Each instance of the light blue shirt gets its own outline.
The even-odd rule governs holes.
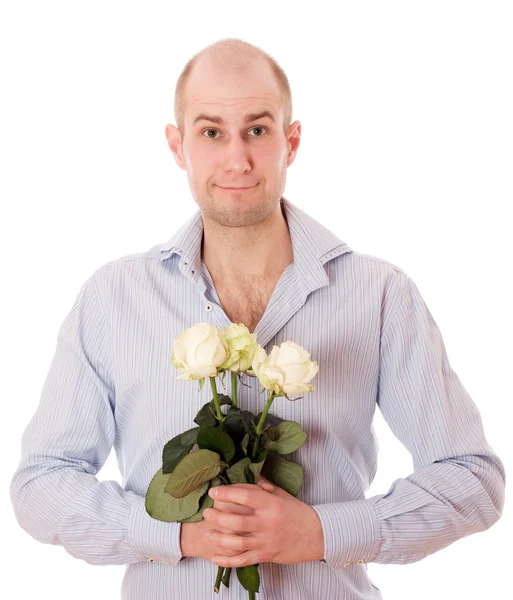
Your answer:
[[[260,599],[379,600],[382,596],[367,574],[368,562],[400,564],[416,562],[467,535],[488,529],[499,519],[504,505],[505,467],[486,441],[479,411],[449,363],[439,329],[410,276],[388,261],[356,252],[330,231],[282,196],[282,207],[290,231],[294,259],[282,274],[254,334],[267,351],[289,339],[306,348],[321,367],[313,383],[316,390],[295,401],[277,398],[270,413],[299,423],[308,435],[306,444],[287,457],[304,466],[304,483],[297,497],[314,508],[321,520],[325,548],[324,559],[296,564],[260,563]],[[105,263],[87,279],[59,330],[55,352],[38,406],[23,435],[20,464],[11,481],[11,498],[19,525],[39,542],[62,545],[68,553],[93,565],[127,565],[122,584],[122,600],[197,600],[213,598],[248,600],[233,570],[230,588],[222,587],[219,596],[212,591],[218,566],[201,558],[181,556],[180,525],[151,519],[144,506],[148,484],[162,465],[162,450],[167,441],[190,427],[199,408],[211,399],[211,386],[176,380],[178,373],[170,362],[173,341],[185,328],[204,321],[221,328],[230,325],[201,256],[203,225],[200,209],[165,244]],[[413,456],[414,473],[393,482],[387,493],[364,498],[377,471],[377,442],[372,423],[377,405],[395,435]],[[265,402],[255,379],[246,378],[251,387],[238,387],[239,405],[257,414]],[[123,483],[95,478],[114,446]]]

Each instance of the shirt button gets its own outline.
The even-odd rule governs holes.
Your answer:
[[[360,564],[365,563],[365,560],[363,559],[358,559],[360,560],[355,561]]]
[[[208,311],[212,311],[212,307],[210,304],[206,306],[206,310]]]

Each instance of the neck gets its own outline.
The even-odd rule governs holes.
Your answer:
[[[215,273],[219,278],[226,279],[241,276],[264,278],[277,273],[281,274],[287,265],[293,261],[293,250],[287,223],[282,211],[280,202],[276,210],[266,219],[256,224],[242,227],[226,227],[203,216],[204,230],[202,244],[202,258],[210,273]]]

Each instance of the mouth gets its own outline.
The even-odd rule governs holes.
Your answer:
[[[218,186],[216,187],[220,187],[220,189],[228,191],[241,192],[243,191],[253,189],[257,185],[259,184],[255,184],[255,186],[243,187],[226,187]]]

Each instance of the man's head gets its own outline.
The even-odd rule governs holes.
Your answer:
[[[216,42],[195,55],[187,64],[177,82],[175,93],[175,115],[177,126],[166,125],[166,138],[178,165],[186,171],[192,195],[206,217],[226,226],[239,227],[259,223],[279,209],[279,202],[285,188],[286,170],[293,161],[300,141],[301,126],[298,120],[291,124],[292,103],[290,89],[286,75],[272,58],[257,47],[238,39],[228,39]],[[247,121],[249,115],[262,115],[256,119]],[[246,188],[235,191],[226,190],[225,187]],[[215,122],[199,116],[216,117]]]

